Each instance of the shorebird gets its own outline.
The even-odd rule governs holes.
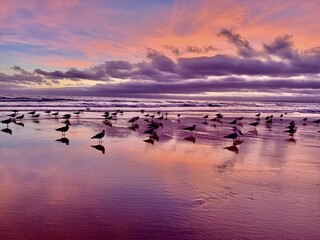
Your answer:
[[[254,130],[260,123],[261,122],[255,121],[257,122],[249,123],[249,125],[254,126]]]
[[[12,121],[12,120],[10,117],[9,119],[3,120],[0,122],[7,125],[7,129],[8,127],[8,126]]]
[[[26,114],[33,115],[37,112],[35,111],[31,111]]]
[[[72,114],[74,114],[78,117],[80,116],[78,115],[82,112],[81,111],[77,111]]]
[[[256,117],[260,117],[261,113],[260,112],[257,114],[255,114]]]
[[[22,120],[24,118],[24,114],[21,115],[16,117],[16,119]]]
[[[49,115],[51,112],[51,110],[46,110],[45,113]]]
[[[61,117],[64,119],[70,119],[71,118],[71,114],[65,114]]]
[[[99,139],[99,143],[103,142],[102,141],[102,139],[105,135],[105,130],[103,130],[103,131],[97,134],[90,138],[93,139]]]
[[[63,127],[61,127],[54,130],[61,132],[63,137],[65,134],[69,129],[69,125],[67,124]]]
[[[234,128],[235,130],[233,131],[235,132],[228,135],[224,136],[224,138],[228,138],[233,139],[233,144],[236,145],[236,141],[239,140],[241,134],[242,135],[243,135],[241,131],[239,129],[235,128]]]
[[[193,126],[183,128],[183,130],[187,130],[193,132],[195,130],[196,126],[197,125],[193,125]]]
[[[294,127],[296,126],[293,127],[288,129],[288,130],[282,132],[290,133],[289,134],[289,136],[293,137],[293,135],[297,132],[297,128],[299,127]]]
[[[216,114],[216,116],[218,119],[222,119],[223,117],[224,116],[220,113]]]
[[[17,114],[18,113],[14,113],[7,115],[12,118],[15,118]]]
[[[235,119],[228,124],[233,124],[233,125],[237,124],[237,120],[239,120],[237,118]]]
[[[128,123],[132,123],[136,122],[139,118],[139,116],[138,116],[131,118],[128,122]]]
[[[59,113],[59,111],[55,112],[50,115],[57,117]]]
[[[319,124],[320,123],[320,119],[316,120],[312,122]]]

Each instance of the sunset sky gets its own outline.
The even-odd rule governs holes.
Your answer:
[[[312,1],[283,1],[279,0],[263,1],[157,0],[93,0],[89,1],[73,0],[12,0],[0,2],[0,94],[44,94],[67,95],[118,96],[180,96],[189,97],[241,96],[252,97],[289,96],[318,97],[320,92],[320,2],[316,0]]]

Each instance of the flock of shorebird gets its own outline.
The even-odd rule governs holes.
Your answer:
[[[143,120],[148,122],[147,129],[142,133],[147,134],[149,138],[142,140],[153,145],[155,141],[159,141],[159,136],[157,133],[157,129],[164,126],[162,120],[168,120],[168,113],[163,113],[159,111],[155,113],[145,113],[145,109],[141,109],[140,113],[143,117],[136,116],[128,120],[129,126],[128,128],[135,131],[139,128],[138,120],[143,118]],[[232,125],[232,132],[224,137],[225,138],[232,139],[232,146],[227,148],[232,151],[237,149],[236,145],[241,144],[240,137],[244,135],[240,129],[243,125],[242,121],[245,117],[237,117],[227,124]],[[49,110],[43,112],[44,113],[57,119],[62,119],[65,125],[54,130],[61,132],[63,138],[56,140],[64,143],[69,144],[69,140],[66,137],[66,133],[69,130],[71,114],[64,114],[60,116],[58,111],[52,112]],[[6,128],[0,131],[12,134],[12,130],[9,128],[9,124],[13,123],[24,126],[23,120],[25,116],[25,114],[18,115],[18,111],[14,109],[13,113],[8,115],[9,118],[1,121],[1,123],[6,125]],[[113,112],[107,111],[103,113],[103,123],[108,126],[112,127],[113,125],[112,121],[117,119],[117,115],[123,115],[123,110],[117,110]],[[208,124],[208,120],[212,122],[215,128],[217,123],[223,124],[223,116],[221,113],[217,113],[214,118],[210,119],[208,114],[202,117],[204,120],[203,124]],[[91,137],[91,139],[99,139],[99,145],[91,146],[105,153],[102,144],[102,140],[105,136],[106,132],[104,129],[102,131]],[[292,120],[283,132],[287,133],[292,139],[298,128],[293,120]],[[193,125],[181,129],[192,133],[190,136],[184,138],[184,140],[195,142],[195,138],[193,134],[197,126]],[[256,127],[262,122],[261,118],[261,113],[259,113],[254,116],[255,121],[248,124],[253,127],[252,133],[256,133]],[[39,122],[40,113],[34,111],[26,112],[34,122]],[[274,119],[273,115],[269,115],[264,118],[266,127],[271,129]],[[85,111],[90,111],[90,107],[85,110],[80,110],[72,113],[77,117]],[[180,114],[175,114],[175,120],[180,122],[181,116]],[[285,113],[280,115],[279,120],[283,122],[284,115],[288,115]],[[306,125],[308,118],[302,119],[304,125]],[[317,124],[320,124],[320,119],[312,121]]]

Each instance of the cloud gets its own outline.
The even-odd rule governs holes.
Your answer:
[[[263,47],[264,49],[268,54],[278,56],[285,59],[291,59],[298,56],[298,53],[293,48],[294,45],[292,36],[287,34],[285,35],[279,36],[270,44],[263,44]]]
[[[65,71],[59,70],[49,71],[39,68],[31,72],[17,66],[12,67],[13,74],[0,73],[0,82],[13,86],[36,84],[43,85],[59,84],[63,79],[74,80],[73,86],[77,87],[82,92],[87,91],[91,94],[104,95],[120,94],[124,95],[163,94],[203,94],[209,92],[244,92],[249,91],[273,93],[291,92],[296,93],[313,94],[320,89],[320,52],[318,48],[300,51],[294,48],[293,38],[287,34],[276,37],[271,43],[264,43],[261,49],[253,49],[250,43],[242,38],[239,34],[235,34],[227,30],[218,33],[225,36],[236,45],[239,50],[239,56],[234,56],[223,54],[195,57],[178,57],[174,59],[155,49],[147,48],[145,61],[134,63],[122,60],[112,60],[84,69],[71,68]],[[189,51],[199,53],[206,50],[202,47],[189,47]],[[95,87],[86,87],[81,80],[90,80]],[[167,46],[167,49],[174,49],[174,46]]]
[[[217,36],[221,37],[225,37],[228,41],[230,43],[236,46],[239,56],[246,58],[250,58],[255,56],[256,54],[254,50],[251,46],[249,42],[241,37],[241,35],[236,33],[233,33],[233,31],[228,29],[222,29],[221,31],[217,33]]]
[[[164,49],[169,50],[174,56],[179,57],[188,53],[199,54],[208,54],[214,51],[216,51],[219,49],[215,47],[210,45],[202,46],[195,46],[189,45],[185,47],[181,48],[176,47],[172,45],[163,45]]]

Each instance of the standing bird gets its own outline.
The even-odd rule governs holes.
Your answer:
[[[8,127],[8,126],[12,121],[12,119],[10,118],[2,121],[0,122],[7,125],[7,129]]]
[[[63,127],[61,127],[54,130],[59,131],[62,133],[62,137],[66,135],[65,134],[69,129],[69,125],[67,124]]]
[[[193,125],[193,126],[183,128],[183,130],[187,130],[193,132],[195,130],[196,126],[197,125]]]
[[[102,139],[105,135],[105,130],[103,130],[103,131],[97,134],[90,138],[93,139],[99,139],[99,143],[102,143]]]

